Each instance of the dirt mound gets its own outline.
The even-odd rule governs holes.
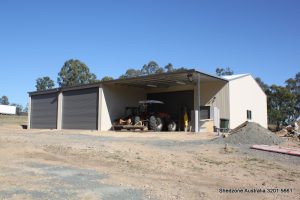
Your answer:
[[[270,145],[279,144],[283,142],[284,142],[284,140],[275,134],[259,125],[259,124],[251,122],[246,122],[234,130],[232,130],[228,137],[224,138],[218,138],[218,140],[220,140],[224,142],[224,143],[237,144],[261,144]]]

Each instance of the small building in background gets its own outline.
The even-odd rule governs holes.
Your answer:
[[[11,115],[15,115],[16,113],[16,106],[2,105],[0,105],[0,114]]]

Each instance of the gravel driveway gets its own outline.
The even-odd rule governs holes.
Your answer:
[[[5,129],[0,127],[0,199],[221,199],[253,199],[253,194],[243,194],[243,196],[219,193],[219,188],[292,188],[293,192],[289,194],[259,194],[255,198],[266,199],[297,199],[300,195],[300,175],[299,168],[300,158],[248,149],[249,145],[238,145],[230,144],[228,149],[224,149],[224,143],[212,139],[214,135],[189,134],[185,133],[143,133],[121,132],[70,131]]]

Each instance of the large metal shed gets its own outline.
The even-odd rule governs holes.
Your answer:
[[[72,87],[59,88],[38,92],[29,92],[30,102],[29,122],[28,127],[33,128],[69,129],[106,130],[111,128],[113,121],[123,115],[125,106],[136,106],[140,100],[149,99],[155,99],[164,101],[166,111],[170,112],[173,116],[180,115],[183,106],[188,108],[190,120],[192,116],[192,110],[200,110],[200,105],[205,105],[226,85],[227,80],[194,70],[179,71],[181,72],[166,73],[108,81]],[[219,99],[219,102],[227,101]],[[196,127],[195,131],[200,130]]]
[[[198,132],[204,125],[206,120],[214,121],[214,125],[219,127],[219,118],[230,119],[229,84],[230,80],[218,77],[194,70],[185,70],[185,71],[157,74],[132,78],[120,79],[72,87],[58,88],[40,92],[29,92],[29,113],[28,128],[35,128],[66,129],[81,129],[106,131],[111,129],[113,121],[118,118],[124,116],[124,108],[130,106],[136,106],[140,100],[149,99],[163,100],[166,103],[164,109],[172,114],[172,116],[179,119],[182,114],[181,112],[183,107],[187,107],[189,114],[189,119],[192,121],[193,131]],[[201,107],[210,107],[209,114],[200,114]]]

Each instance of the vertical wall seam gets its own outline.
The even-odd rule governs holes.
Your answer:
[[[62,100],[63,96],[62,92],[59,92],[57,98],[58,98],[57,103],[57,129],[60,130],[62,129],[62,102],[63,102]]]
[[[98,107],[97,118],[98,122],[97,127],[98,131],[101,131],[102,115],[101,117],[102,111],[102,104],[103,90],[101,86],[100,85],[98,92]]]
[[[31,103],[31,94],[28,99],[28,122],[27,129],[31,129],[31,106],[32,108]]]

